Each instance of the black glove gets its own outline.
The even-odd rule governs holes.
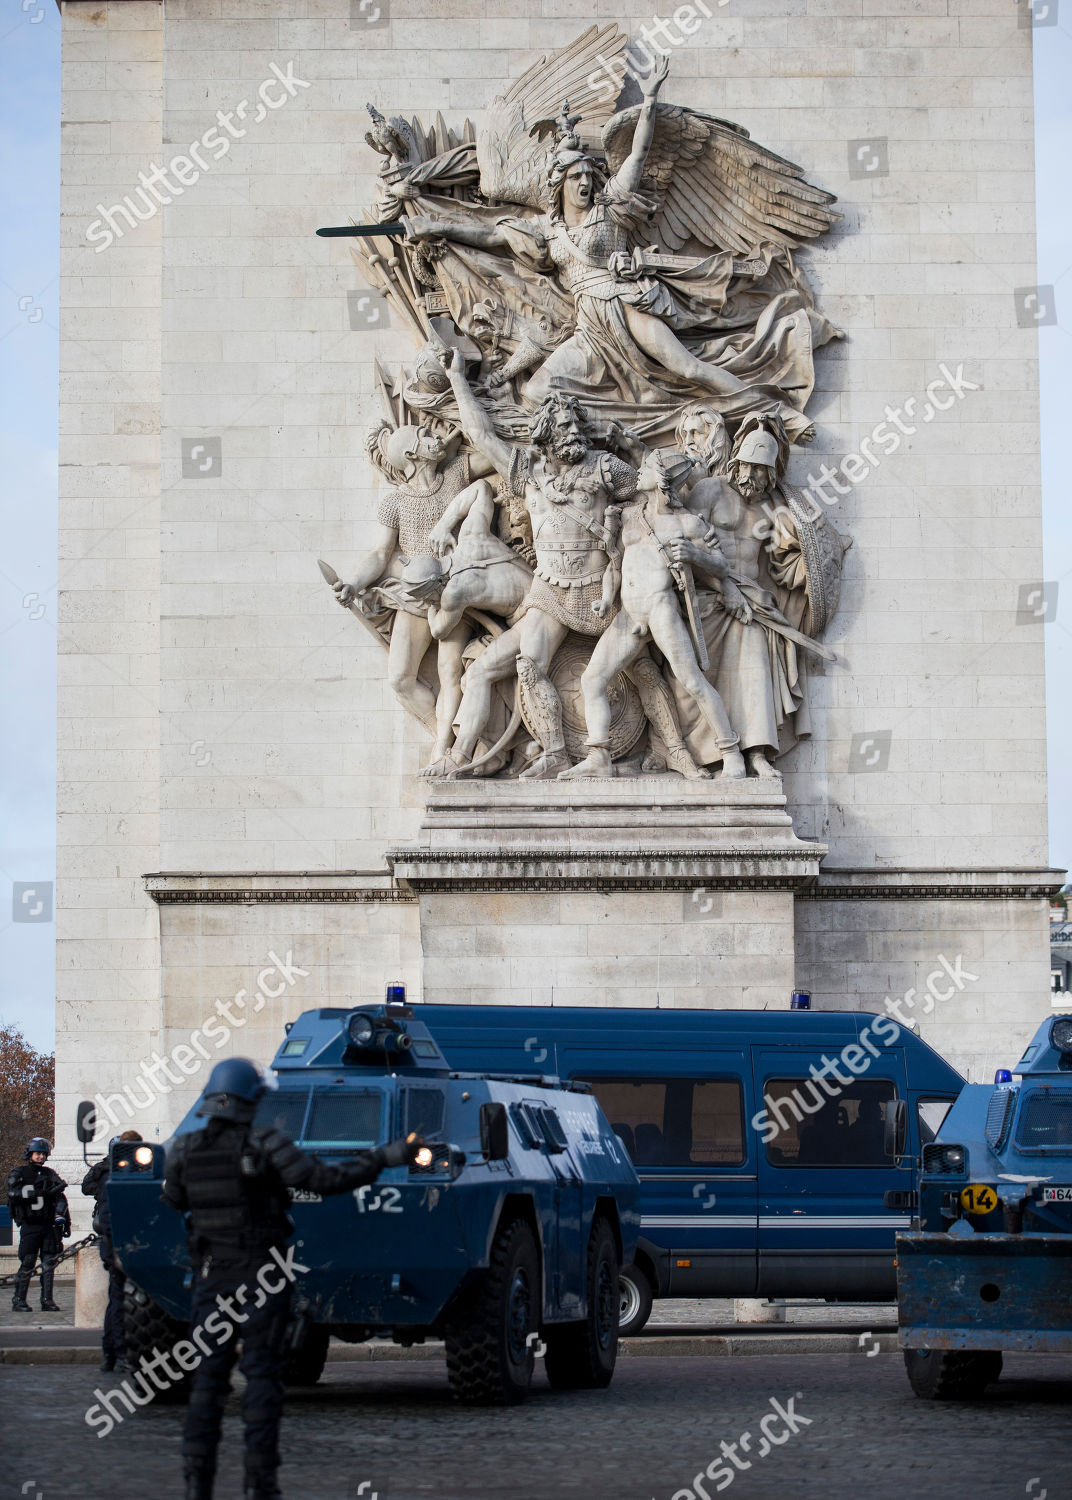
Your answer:
[[[423,1142],[416,1134],[412,1133],[407,1137],[394,1140],[386,1146],[377,1149],[380,1162],[382,1168],[396,1167],[414,1162]]]

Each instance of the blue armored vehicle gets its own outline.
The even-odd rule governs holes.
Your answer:
[[[451,1388],[463,1402],[511,1402],[523,1398],[541,1351],[554,1387],[602,1387],[611,1381],[617,1351],[620,1266],[633,1260],[639,1225],[638,1178],[590,1089],[554,1078],[451,1071],[429,1028],[402,1003],[351,1009],[308,1010],[291,1024],[271,1066],[278,1086],[262,1098],[254,1122],[285,1130],[305,1151],[336,1161],[413,1132],[425,1143],[414,1165],[385,1170],[375,1184],[329,1199],[298,1191],[292,1204],[296,1310],[288,1373],[291,1383],[314,1384],[323,1369],[330,1335],[352,1343],[386,1335],[405,1345],[443,1338]],[[160,1201],[165,1146],[121,1143],[113,1146],[109,1194],[115,1250],[128,1280],[126,1332],[132,1360],[185,1337],[191,1297],[191,1274],[181,1217]],[[202,1128],[196,1105],[175,1134]]]
[[[1042,1025],[1014,1070],[1000,1069],[993,1085],[967,1084],[947,1115],[935,1140],[922,1148],[918,1217],[911,1231],[896,1238],[900,1337],[909,1379],[918,1396],[933,1399],[976,1398],[1001,1372],[1003,1351],[1070,1352],[1072,1343],[1072,1016],[1057,1016]]]

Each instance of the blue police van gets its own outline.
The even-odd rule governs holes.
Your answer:
[[[964,1079],[921,1039],[885,1015],[846,1011],[677,1010],[417,1004],[412,1010],[431,1027],[453,1069],[547,1074],[590,1084],[636,1167],[641,1183],[641,1232],[634,1264],[623,1271],[621,1332],[636,1333],[647,1320],[655,1297],[807,1297],[849,1302],[896,1300],[895,1234],[909,1228],[916,1160],[964,1085]],[[893,1147],[895,1121],[906,1140]]]

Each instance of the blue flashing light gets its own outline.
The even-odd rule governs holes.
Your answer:
[[[811,996],[809,992],[801,991],[794,991],[792,994],[790,1008],[792,1010],[810,1010],[811,1006]]]
[[[1004,1068],[999,1068],[995,1071],[994,1080],[995,1086],[1009,1085],[1013,1082],[1013,1076],[1011,1070]]]
[[[405,1006],[406,1002],[406,989],[405,984],[399,981],[387,982],[385,1000],[387,1005]]]

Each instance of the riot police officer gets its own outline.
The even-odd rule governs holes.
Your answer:
[[[211,1500],[222,1417],[238,1340],[242,1343],[240,1367],[247,1381],[242,1406],[245,1440],[245,1495],[248,1500],[282,1500],[277,1483],[279,1426],[283,1407],[283,1343],[291,1305],[293,1254],[283,1253],[293,1227],[287,1215],[290,1187],[330,1196],[373,1182],[383,1168],[414,1160],[420,1143],[414,1136],[358,1155],[352,1163],[331,1166],[303,1153],[282,1130],[252,1123],[258,1101],[275,1080],[248,1059],[234,1058],[215,1064],[199,1112],[210,1117],[204,1128],[179,1137],[168,1152],[163,1200],[185,1214],[194,1278],[191,1336],[203,1355],[193,1375],[183,1442],[186,1500]]]
[[[94,1199],[93,1228],[97,1234],[100,1258],[108,1275],[108,1299],[102,1333],[102,1372],[115,1370],[117,1361],[121,1370],[127,1369],[124,1327],[124,1294],[125,1276],[116,1263],[111,1235],[110,1213],[106,1188],[109,1179],[111,1147],[122,1142],[137,1142],[143,1139],[137,1130],[127,1130],[109,1141],[108,1153],[91,1167],[82,1180],[81,1193]]]
[[[55,1267],[62,1250],[62,1240],[71,1234],[70,1213],[64,1193],[67,1183],[45,1164],[51,1151],[50,1143],[45,1138],[35,1137],[26,1146],[23,1163],[12,1170],[8,1178],[8,1204],[14,1224],[20,1228],[19,1253],[20,1265],[15,1281],[12,1310],[31,1312],[26,1296],[39,1256],[41,1263],[41,1310],[60,1311],[52,1296]]]

